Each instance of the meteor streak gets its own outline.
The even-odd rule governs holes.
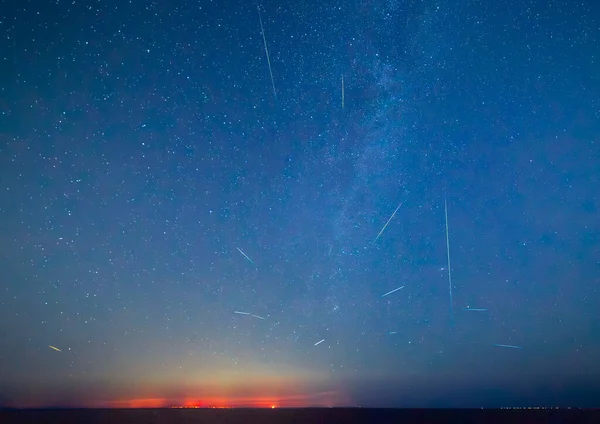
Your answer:
[[[255,265],[253,261],[238,247],[235,248],[248,260],[248,261],[254,265]]]

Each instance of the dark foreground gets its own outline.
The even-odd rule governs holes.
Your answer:
[[[579,423],[583,424],[600,422],[600,412],[579,410],[476,410],[378,409],[356,408],[322,408],[290,409],[281,408],[273,410],[269,409],[57,409],[35,410],[0,410],[0,424],[23,423],[84,423],[88,424],[105,423],[117,424],[168,423],[176,424],[181,423],[197,424],[204,423],[258,423],[262,424],[281,423],[411,423],[482,423],[487,424],[504,423]]]

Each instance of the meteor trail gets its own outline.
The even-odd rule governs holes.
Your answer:
[[[264,29],[260,12],[260,8],[261,7],[257,6],[262,36],[263,36],[264,46],[267,59],[270,76],[271,78],[273,91],[275,99],[277,98],[276,92],[273,75],[271,65],[270,58],[267,46],[266,38],[265,36]]]
[[[341,97],[342,103],[342,109],[344,109],[345,92],[344,89],[344,77],[342,74],[341,80],[342,98]]]
[[[450,302],[450,312],[451,324],[452,328],[454,324],[453,313],[452,287],[451,272],[450,254],[449,245],[449,233],[448,222],[447,203],[446,198],[444,198],[445,214],[446,241],[447,251],[448,273],[449,290]]]
[[[49,344],[49,348],[50,348],[56,351],[61,352],[62,352],[62,350],[54,346],[50,345]]]
[[[322,343],[322,341],[323,343],[325,339],[323,339],[314,344],[314,346],[316,346]]]
[[[263,320],[266,318],[257,315],[246,312],[236,311],[233,312],[236,314],[245,315],[257,318]]]
[[[253,261],[238,247],[235,248],[248,260],[248,261],[254,265],[255,265]]]
[[[522,347],[520,346],[511,345],[499,344],[494,344],[494,346],[506,348],[517,349],[522,349]]]
[[[400,287],[399,287],[395,289],[388,292],[381,296],[382,298],[399,290],[405,287],[406,286],[402,286]]]
[[[401,202],[396,209],[390,217],[375,239],[376,242],[378,239],[394,216],[401,205]]]
[[[466,307],[468,308],[463,308],[464,311],[468,311],[481,312],[487,311],[487,308],[470,308]]]

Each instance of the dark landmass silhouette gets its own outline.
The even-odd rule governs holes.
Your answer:
[[[342,423],[346,424],[359,423],[459,423],[463,424],[474,423],[498,424],[513,423],[573,423],[588,424],[600,422],[600,410],[596,411],[575,409],[397,409],[341,408],[296,408],[256,409],[248,408],[202,409],[173,408],[172,409],[0,409],[0,424],[55,423],[65,424],[76,423],[97,424],[101,423],[122,424],[135,424],[150,423],[154,424],[179,423],[193,424],[216,423],[257,423],[264,424],[285,423],[289,424],[298,423]]]

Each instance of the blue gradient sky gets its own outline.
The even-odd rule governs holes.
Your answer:
[[[523,404],[592,404],[600,398],[600,289],[600,145],[599,8],[591,2],[341,1],[261,2],[262,38],[257,5],[243,1],[36,2],[3,4],[0,87],[0,405],[155,406],[176,404],[280,406],[333,405],[396,406],[495,406]],[[450,303],[444,205],[447,200],[453,299]]]

